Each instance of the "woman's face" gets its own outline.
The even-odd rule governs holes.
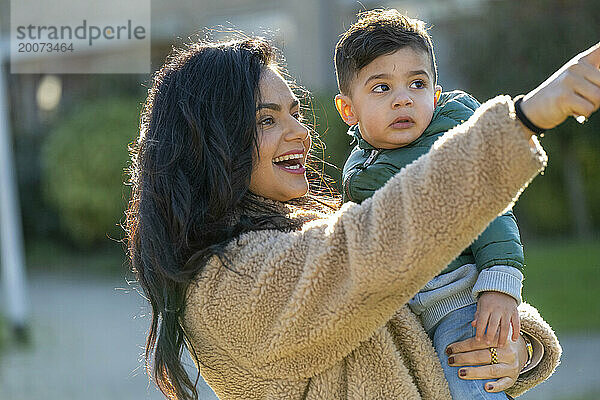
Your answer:
[[[274,200],[285,201],[302,196],[308,192],[308,183],[304,167],[311,142],[308,130],[299,120],[300,116],[300,106],[298,100],[282,77],[268,67],[264,72],[259,83],[260,97],[257,106],[256,117],[257,129],[259,137],[259,153],[251,174],[250,190],[257,195]]]

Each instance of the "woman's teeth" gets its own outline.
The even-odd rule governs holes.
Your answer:
[[[278,163],[284,161],[296,159],[301,159],[303,158],[303,154],[299,153],[295,154],[291,154],[278,157],[275,158],[271,161],[274,163]]]

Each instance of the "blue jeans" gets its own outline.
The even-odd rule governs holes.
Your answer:
[[[452,398],[456,400],[469,400],[473,399],[482,400],[505,400],[509,397],[503,392],[493,393],[486,392],[484,388],[485,383],[493,380],[465,380],[458,377],[458,371],[461,367],[453,367],[448,364],[448,358],[445,352],[446,348],[449,344],[475,336],[476,329],[470,325],[472,321],[477,308],[476,303],[468,306],[463,307],[448,314],[437,324],[427,332],[430,337],[439,356],[444,373],[449,385]]]

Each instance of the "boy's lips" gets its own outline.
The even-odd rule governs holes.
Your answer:
[[[390,124],[390,128],[397,129],[406,129],[411,127],[415,124],[413,119],[409,116],[401,116],[397,118]]]

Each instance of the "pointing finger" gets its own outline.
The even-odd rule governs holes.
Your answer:
[[[577,57],[591,63],[593,65],[600,68],[600,42],[599,42],[582,53]]]
[[[591,83],[595,85],[600,87],[600,69],[588,62],[583,61],[577,64],[578,70],[582,77],[583,77]]]

